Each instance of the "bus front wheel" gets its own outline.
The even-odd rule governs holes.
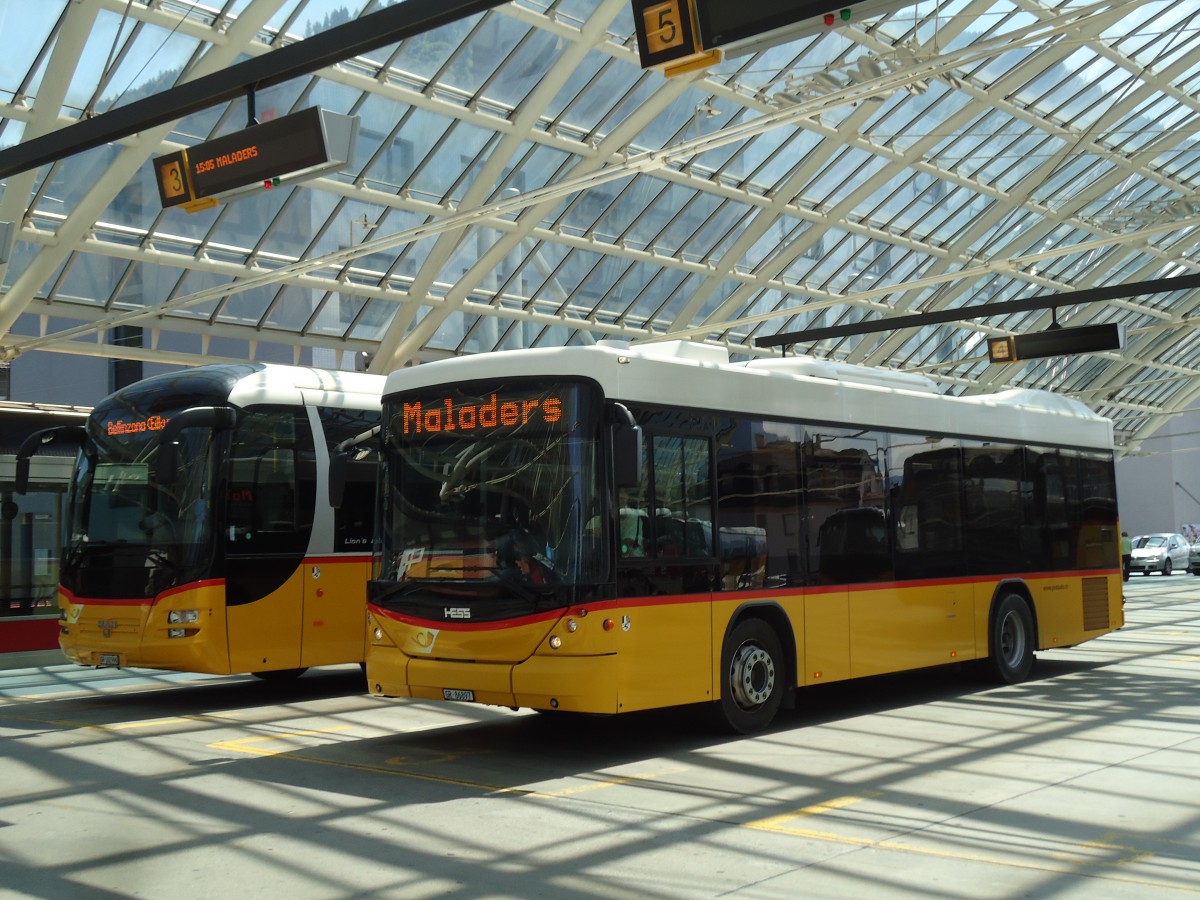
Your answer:
[[[739,623],[726,637],[722,649],[722,669],[721,696],[719,701],[720,719],[733,732],[745,734],[760,730],[769,725],[781,704],[785,673],[780,642],[773,629],[761,618],[748,618]]]
[[[993,679],[1001,683],[1015,684],[1025,680],[1030,673],[1034,660],[1034,647],[1035,641],[1032,616],[1029,607],[1023,598],[1016,594],[1007,594],[998,601],[990,624],[988,670]]]

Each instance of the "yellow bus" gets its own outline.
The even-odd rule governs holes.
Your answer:
[[[338,445],[379,425],[382,376],[265,364],[203,366],[146,379],[113,393],[94,409],[83,426],[50,429],[32,436],[18,452],[19,470],[43,445],[65,441],[79,448],[69,495],[58,591],[60,645],[69,660],[85,666],[141,667],[214,674],[251,673],[263,678],[290,678],[313,666],[363,661],[366,589],[370,568],[377,454],[368,449],[337,467],[345,482],[333,503],[329,484],[330,459]]]
[[[685,342],[504,351],[431,363],[390,374],[383,397],[379,554],[369,592],[366,664],[369,691],[381,695],[601,714],[706,702],[736,733],[762,729],[808,685],[968,661],[1003,683],[1028,677],[1036,650],[1070,647],[1123,626],[1123,611],[1111,423],[1072,399],[1044,392],[1015,390],[984,396],[951,397],[925,377],[800,357],[732,363],[723,348]]]

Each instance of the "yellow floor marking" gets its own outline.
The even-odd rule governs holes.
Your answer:
[[[1113,852],[1115,854],[1122,854],[1113,859],[1111,864],[1118,865],[1141,862],[1155,856],[1154,852],[1116,842],[1120,838],[1124,836],[1119,833],[1111,832],[1093,841],[1085,841],[1080,844],[1081,848]],[[1061,854],[1064,859],[1075,860],[1083,858],[1072,856],[1068,854]]]
[[[95,730],[103,732],[113,732],[131,729],[153,727],[179,723],[221,723],[231,718],[230,714],[202,714],[187,716],[171,717],[122,723],[106,724],[69,723],[82,730]]]
[[[538,792],[539,796],[556,797],[564,797],[617,786],[651,780],[668,775],[676,774],[687,771],[687,767],[672,767],[658,771],[636,774],[620,778],[606,779],[582,785],[549,792]]]
[[[80,726],[83,730],[118,731],[136,728],[144,728],[192,721],[196,721],[197,717],[172,717],[168,718],[124,723],[98,725],[84,725]]]
[[[787,827],[783,823],[818,815],[880,796],[879,792],[870,791],[858,796],[848,796],[834,799],[799,809],[792,812],[752,822],[746,823],[745,827],[755,828],[763,830],[810,836],[816,836],[823,833]]]
[[[966,850],[948,850],[906,843],[897,836],[878,838],[860,838],[812,829],[789,827],[784,823],[845,807],[869,798],[880,796],[880,792],[867,792],[862,796],[848,796],[802,808],[794,812],[747,823],[743,826],[786,835],[862,847],[868,846],[886,850],[952,860],[969,861],[1029,870],[1056,873],[1064,872],[1063,862],[1072,867],[1089,866],[1099,869],[1113,871],[1154,858],[1154,852],[1114,842],[1120,835],[1111,832],[1097,840],[1080,842],[1079,848],[1119,852],[1120,857],[1108,859],[1062,853],[1054,854],[1054,861],[1008,859],[985,853]],[[1129,872],[1127,877],[1120,879],[1123,883],[1135,883],[1179,889],[1180,884],[1149,878],[1141,878]]]
[[[29,722],[45,726],[67,729],[92,730],[103,732],[112,732],[136,728],[152,727],[184,722],[200,722],[204,723],[219,722],[232,718],[232,714],[183,716],[123,723],[101,724],[70,720],[32,716],[11,716],[0,713],[0,724],[7,722]]]
[[[294,738],[328,734],[348,730],[351,726],[347,725],[323,729],[279,733],[241,738],[208,744],[208,748],[266,756],[282,754],[295,749],[294,745],[277,748],[271,748],[260,746],[250,746],[256,744],[260,745],[269,742],[281,742]]]
[[[281,741],[289,738],[323,734],[344,730],[350,726],[336,728],[249,737],[213,743],[208,745],[212,749],[266,756],[282,755],[299,761],[341,768],[385,774],[501,794],[512,794],[549,799],[557,799],[595,790],[686,771],[686,767],[673,767],[656,772],[647,773],[549,792],[534,789],[490,784],[467,779],[420,772],[404,768],[403,764],[412,762],[402,757],[390,757],[383,766],[325,759],[302,755],[295,746],[273,748],[257,746],[270,741]],[[443,757],[441,761],[447,761],[455,757]]]
[[[1060,874],[1070,870],[1063,867],[1064,860],[1015,860],[982,853],[948,850],[908,844],[894,836],[889,838],[857,838],[817,830],[788,827],[783,823],[822,814],[879,796],[880,792],[871,791],[858,795],[843,797],[799,809],[790,813],[747,823],[743,827],[853,846],[874,847],[884,850],[953,860],[979,862],[1019,869]],[[339,728],[241,739],[208,746],[261,755],[283,755],[302,762],[401,777],[500,794],[525,796],[536,799],[559,800],[590,790],[684,771],[686,767],[675,768],[553,792],[496,785],[391,767],[404,761],[403,757],[389,758],[383,766],[305,756],[295,750],[268,750],[246,746],[251,743],[305,735],[322,734]],[[1152,851],[1115,860],[1103,860],[1081,857],[1073,863],[1112,871],[1155,856]],[[1179,884],[1127,873],[1120,882],[1179,890]],[[1107,835],[1100,842],[1081,842],[1080,847],[1106,848],[1106,839],[1117,835]],[[1114,848],[1138,853],[1136,848],[1113,844]]]

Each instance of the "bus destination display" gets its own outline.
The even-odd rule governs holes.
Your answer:
[[[446,397],[425,402],[420,400],[403,402],[401,413],[401,434],[435,433],[457,431],[467,432],[478,431],[487,432],[499,429],[509,429],[531,425],[557,425],[563,417],[563,399],[552,396],[501,400],[495,392],[487,400],[477,403],[465,403],[450,397]]]
[[[188,204],[259,184],[268,187],[275,185],[281,177],[329,166],[336,167],[347,160],[357,129],[357,119],[312,107],[304,110],[250,127],[156,159],[154,165],[163,208]]]

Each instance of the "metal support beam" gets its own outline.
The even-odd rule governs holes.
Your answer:
[[[408,0],[204,77],[177,86],[4,150],[0,152],[0,180],[186,116],[243,95],[249,88],[261,89],[312,73],[335,63],[504,4],[508,0]]]
[[[868,321],[778,334],[755,339],[755,346],[761,348],[785,346],[831,338],[881,332],[1025,312],[1161,293],[1200,288],[1200,273],[1188,275],[1045,295],[1016,300],[889,317]],[[804,311],[801,306],[789,312],[800,313]]]

